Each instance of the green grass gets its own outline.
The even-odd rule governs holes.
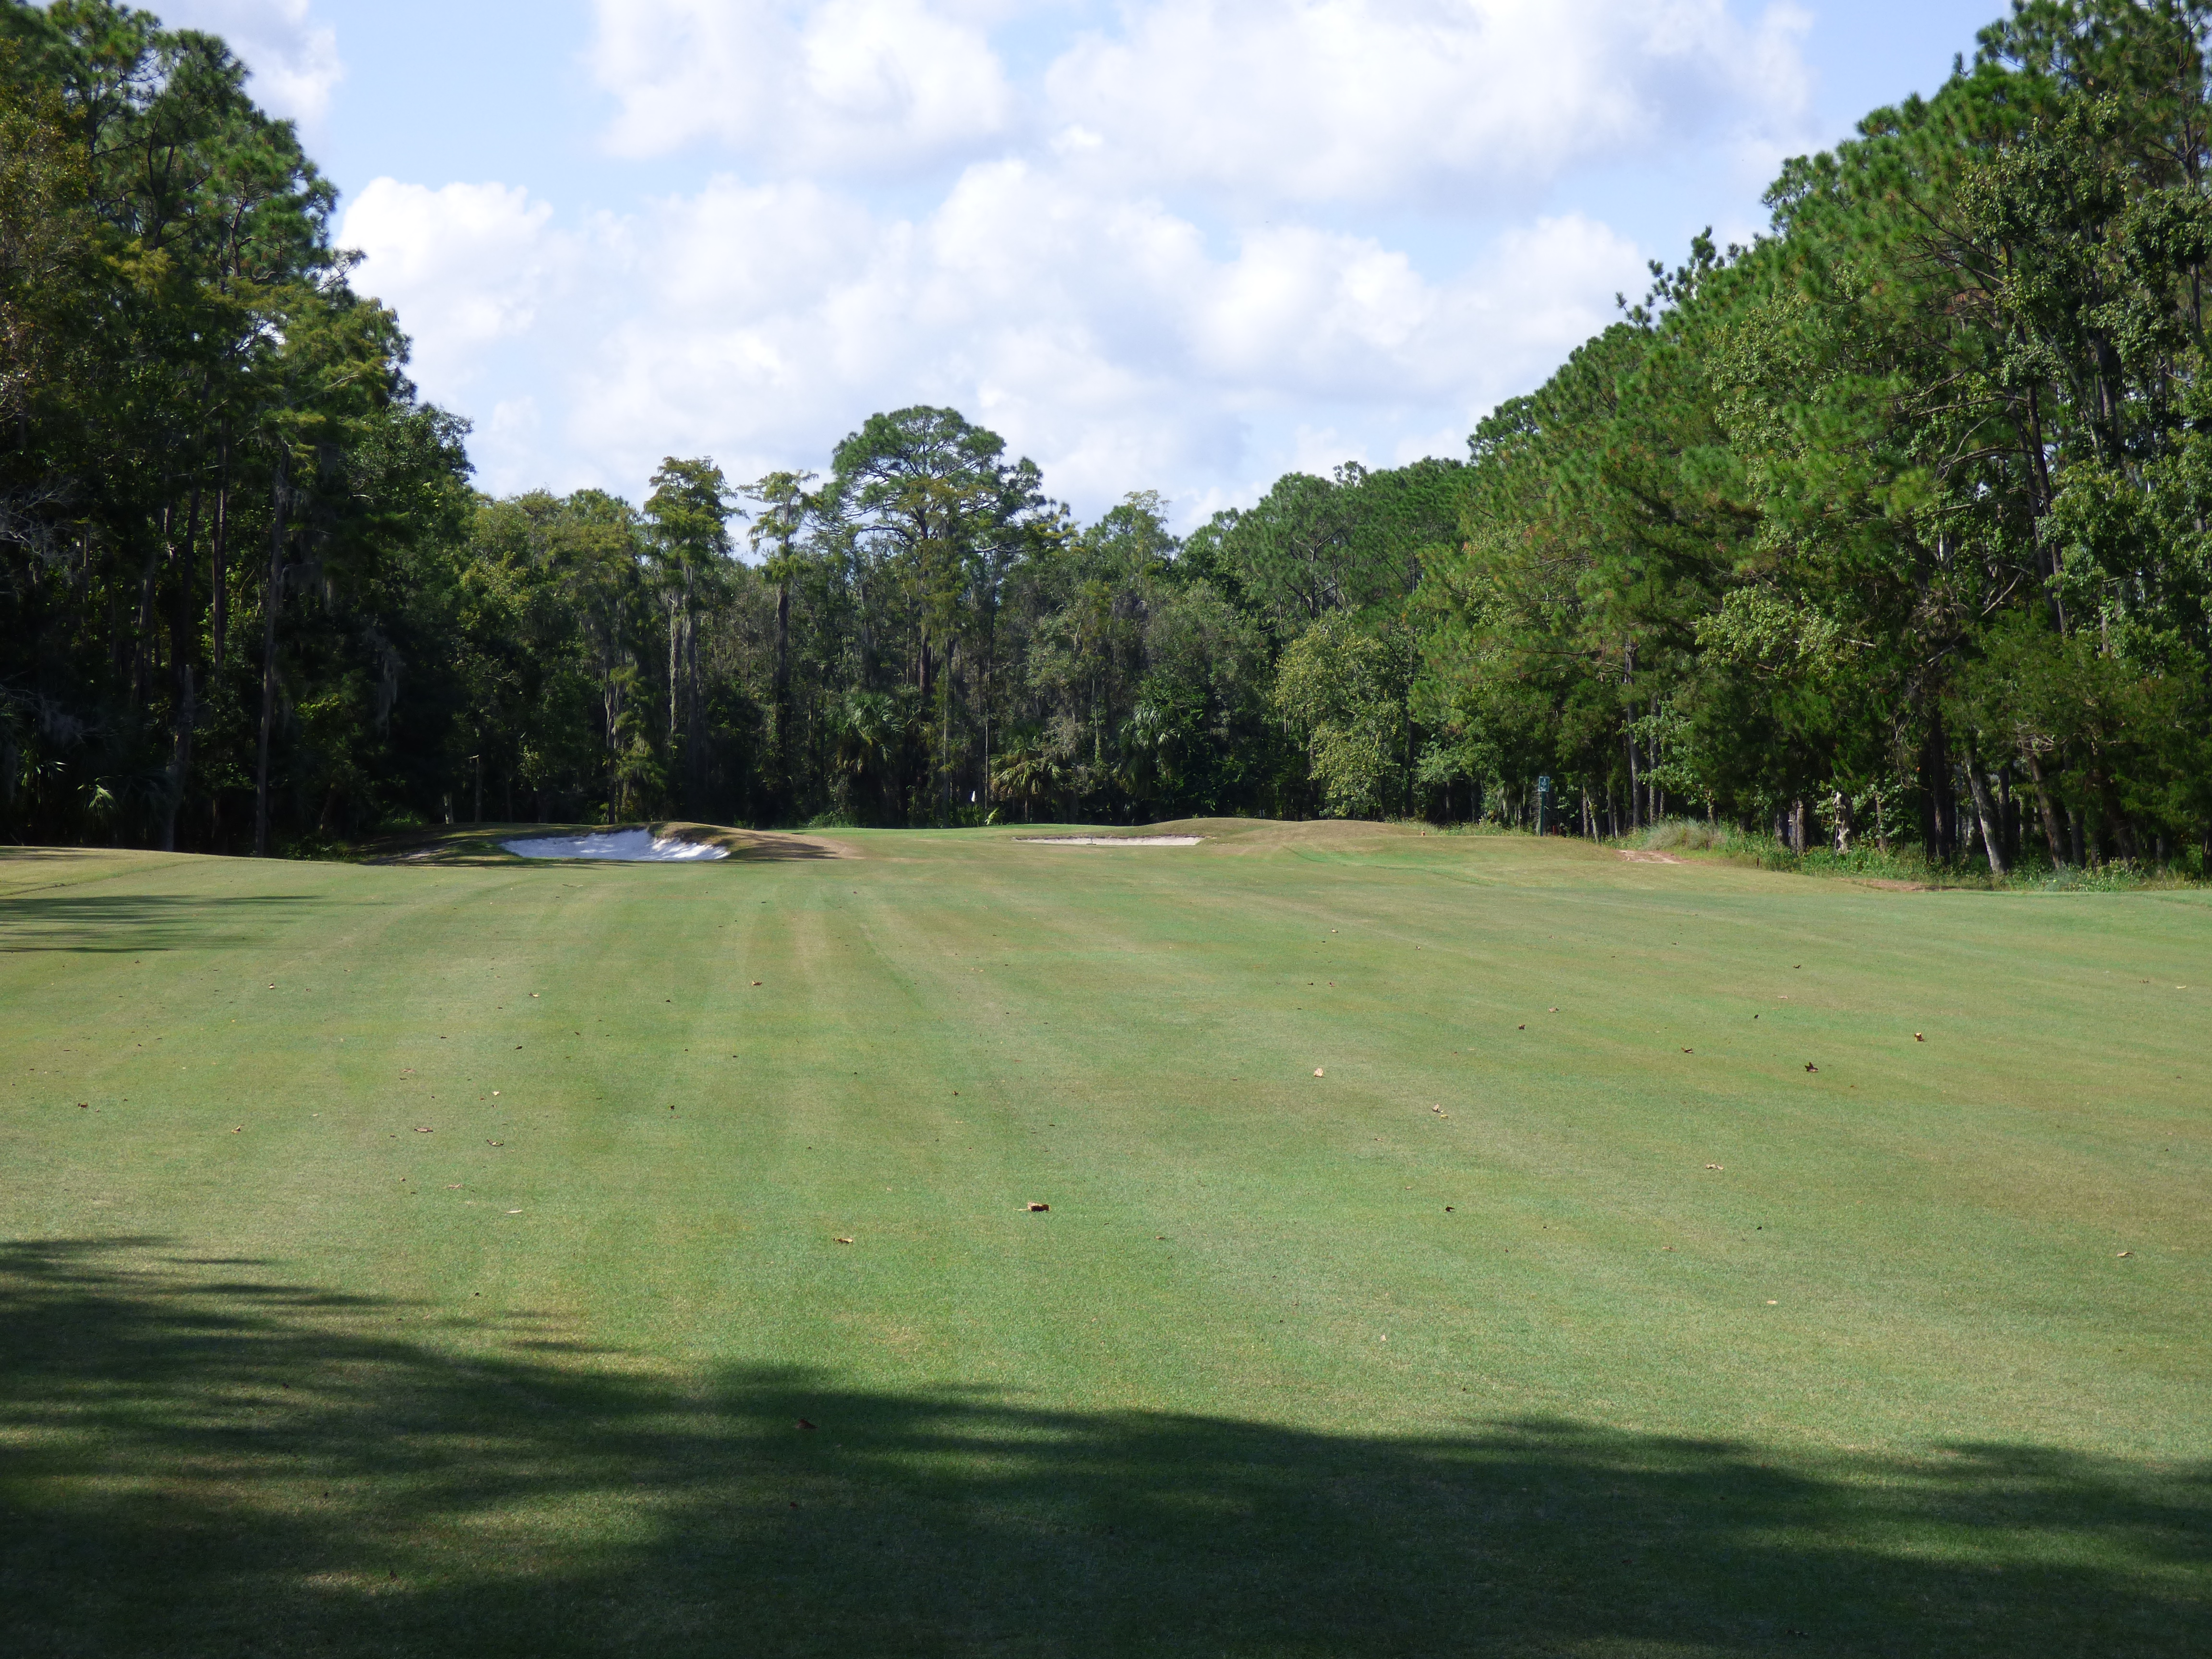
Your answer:
[[[1735,824],[1690,818],[1669,818],[1614,841],[1615,847],[1707,857],[1796,874],[1904,883],[1922,887],[2039,892],[2134,892],[2154,889],[2183,889],[2203,884],[2191,872],[2203,862],[2195,848],[2179,849],[2166,866],[2116,859],[2087,866],[2052,865],[2033,832],[2014,866],[2002,877],[1991,871],[1979,850],[1932,863],[1920,847],[1906,843],[1885,849],[1872,836],[1861,836],[1844,854],[1818,839],[1801,855],[1773,835],[1746,830]]]
[[[0,1650],[11,1655],[788,1654],[2200,1655],[2212,1647],[2212,1133],[2201,1062],[2212,1018],[2212,895],[1895,893],[1715,863],[1640,865],[1571,841],[1216,823],[1198,849],[1034,848],[1014,830],[835,834],[849,854],[645,867],[520,863],[492,852],[398,867],[0,851]]]

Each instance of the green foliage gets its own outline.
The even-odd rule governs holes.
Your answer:
[[[1284,653],[1273,687],[1274,708],[1309,745],[1312,770],[1333,816],[1379,817],[1411,793],[1407,709],[1413,673],[1412,641],[1402,629],[1378,634],[1360,629],[1342,612],[1325,617],[1300,635]]]
[[[1772,233],[1745,249],[1704,236],[1544,385],[1482,420],[1462,461],[1293,474],[1179,539],[1159,497],[1139,490],[1086,526],[1048,496],[1037,467],[955,410],[920,405],[869,416],[816,473],[784,470],[735,488],[710,457],[665,458],[641,507],[596,491],[487,501],[469,493],[463,425],[415,401],[397,319],[353,294],[327,233],[335,198],[286,125],[256,109],[223,43],[103,0],[0,1],[0,827],[12,836],[254,850],[350,834],[395,817],[678,816],[740,823],[955,823],[1039,811],[1112,821],[1223,812],[1488,820],[1616,836],[1686,811],[1772,838],[1795,860],[1917,856],[1929,870],[2201,866],[2212,838],[2212,439],[2203,293],[2212,244],[2212,111],[2203,47],[2212,9],[2173,0],[2035,0],[2015,7],[1935,96],[1874,112],[1833,153],[1791,160],[1771,190]]]
[[[1934,99],[1875,112],[1836,153],[1791,161],[1773,190],[1774,234],[1751,249],[1717,250],[1707,240],[1537,393],[1506,404],[1476,432],[1462,543],[1432,555],[1418,603],[1425,627],[1419,706],[1443,738],[1424,766],[1488,770],[1504,786],[1562,775],[1616,832],[1665,817],[1670,798],[1779,835],[1793,858],[1913,842],[1932,868],[1972,858],[2000,875],[2021,860],[2178,859],[2211,836],[2207,523],[2203,288],[2212,232],[2205,187],[2212,143],[2203,44],[2212,9],[2086,1],[2020,6]]]

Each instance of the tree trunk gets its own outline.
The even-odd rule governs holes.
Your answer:
[[[605,721],[608,758],[607,823],[611,828],[617,822],[621,799],[619,721],[622,707],[621,684],[617,676],[620,669],[611,649],[603,693],[603,704]]]
[[[668,622],[668,708],[667,737],[670,762],[670,783],[674,786],[684,775],[673,763],[677,760],[681,739],[680,707],[681,669],[682,610],[679,599],[671,597]],[[688,754],[684,757],[688,765]]]
[[[227,561],[228,449],[225,444],[221,483],[216,489],[211,533],[210,688],[218,687],[224,666],[228,616],[227,592]]]
[[[189,777],[197,708],[190,638],[198,522],[200,507],[200,490],[197,483],[192,489],[181,556],[176,559],[178,579],[171,610],[171,657],[175,673],[176,708],[171,763],[168,771],[167,795],[157,842],[160,851],[174,852],[176,823]]]
[[[776,610],[775,665],[773,680],[774,754],[780,820],[788,820],[795,817],[791,781],[793,773],[789,742],[790,706],[789,634],[790,584],[787,579],[779,583]]]
[[[276,698],[275,655],[277,610],[282,593],[285,518],[284,485],[288,459],[280,447],[272,479],[270,560],[264,593],[264,672],[256,773],[256,804],[253,856],[266,856],[268,835],[268,792],[270,746]]]
[[[2054,868],[2064,868],[2069,862],[2062,828],[2055,805],[2047,786],[2039,757],[2031,750],[2024,751],[2024,757],[2034,792],[2039,817]]]
[[[1996,769],[1995,775],[1996,793],[1998,819],[2002,833],[2004,854],[2008,869],[2019,861],[2021,817],[2012,784],[2012,767],[2008,761]]]
[[[1653,725],[1646,752],[1646,778],[1653,777],[1661,762],[1658,732],[1659,701],[1655,697],[1650,705]],[[1665,799],[1663,789],[1654,781],[1649,784],[1648,818],[1655,824],[1662,821],[1664,814]]]
[[[197,713],[194,674],[188,661],[182,665],[172,759],[168,770],[167,793],[159,838],[159,851],[175,851],[175,829],[189,775]]]
[[[701,738],[701,707],[696,622],[687,605],[685,641],[687,763],[690,815],[696,819],[703,810],[704,745]]]
[[[1945,862],[1954,849],[1950,841],[1950,825],[1946,810],[1949,782],[1949,761],[1940,711],[1931,706],[1922,759],[1923,840],[1931,862]]]
[[[1624,698],[1625,721],[1623,735],[1628,765],[1628,789],[1631,830],[1639,827],[1642,820],[1638,761],[1635,742],[1628,724],[1632,719],[1633,698]],[[1632,639],[1625,645],[1623,664],[1623,688],[1632,688],[1634,683],[1636,651],[1634,642]]]
[[[1969,741],[1963,758],[1969,787],[1981,830],[1983,842],[1991,872],[2001,877],[2008,873],[2008,861],[2006,855],[2002,827],[1975,745]]]
[[[1850,852],[1854,824],[1850,799],[1839,790],[1832,793],[1832,814],[1833,827],[1833,846],[1835,853],[1840,857],[1848,857]]]

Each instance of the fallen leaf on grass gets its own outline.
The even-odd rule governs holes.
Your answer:
[[[523,1212],[520,1209],[513,1209],[505,1212],[509,1215],[518,1215]]]
[[[416,1128],[415,1133],[428,1133],[434,1132],[433,1128],[426,1126],[419,1126]]]
[[[1027,1204],[1026,1208],[1029,1212],[1041,1212],[1049,1211],[1049,1206],[1048,1203],[1033,1201]]]
[[[1558,1007],[1555,1006],[1547,1008],[1547,1012],[1559,1012]]]
[[[504,1143],[502,1140],[491,1139],[487,1141],[487,1145],[491,1146],[497,1147],[503,1146]]]
[[[1915,1042],[1924,1042],[1925,1039],[1923,1035],[1919,1032],[1913,1033]]]
[[[1685,1048],[1680,1051],[1686,1055],[1693,1053],[1692,1049],[1689,1048]]]
[[[815,1431],[817,1425],[810,1420],[802,1417],[797,1419],[796,1427],[801,1431]],[[792,1507],[799,1507],[794,1503]]]
[[[237,1126],[230,1132],[234,1133],[242,1133],[243,1126]]]
[[[462,1183],[447,1183],[445,1189],[449,1190],[458,1190],[461,1188]]]
[[[841,1244],[848,1245],[854,1243],[854,1238],[848,1237],[837,1237],[834,1241]]]
[[[1525,1024],[1516,1025],[1516,1030],[1522,1030],[1526,1029]]]
[[[1709,1163],[1705,1167],[1707,1170],[1722,1171],[1725,1167],[1715,1163]]]
[[[1313,1074],[1316,1078],[1320,1078],[1324,1076],[1324,1072],[1323,1068],[1316,1068]]]
[[[2128,1257],[2133,1255],[2132,1250],[2124,1250],[2117,1254],[2118,1257]]]
[[[1807,1062],[1804,1067],[1805,1071],[1809,1073],[1817,1072],[1819,1068],[1814,1063]]]

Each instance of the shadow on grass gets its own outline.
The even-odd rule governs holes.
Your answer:
[[[122,894],[88,896],[62,893],[9,897],[0,902],[0,954],[50,951],[128,953],[239,944],[295,907],[314,902],[307,895],[257,895],[243,896],[198,896]]]
[[[559,1358],[520,1346],[547,1322],[333,1295],[145,1240],[16,1244],[0,1255],[0,1648],[12,1655],[772,1654],[2203,1654],[2212,1642],[2204,1595],[2212,1477],[2021,1446],[1966,1446],[1924,1460],[1799,1457],[1741,1444],[1632,1435],[1570,1422],[1475,1423],[1425,1439],[1329,1435],[1256,1422],[1146,1413],[1079,1413],[987,1390],[873,1393],[798,1370],[657,1375],[621,1354]]]

